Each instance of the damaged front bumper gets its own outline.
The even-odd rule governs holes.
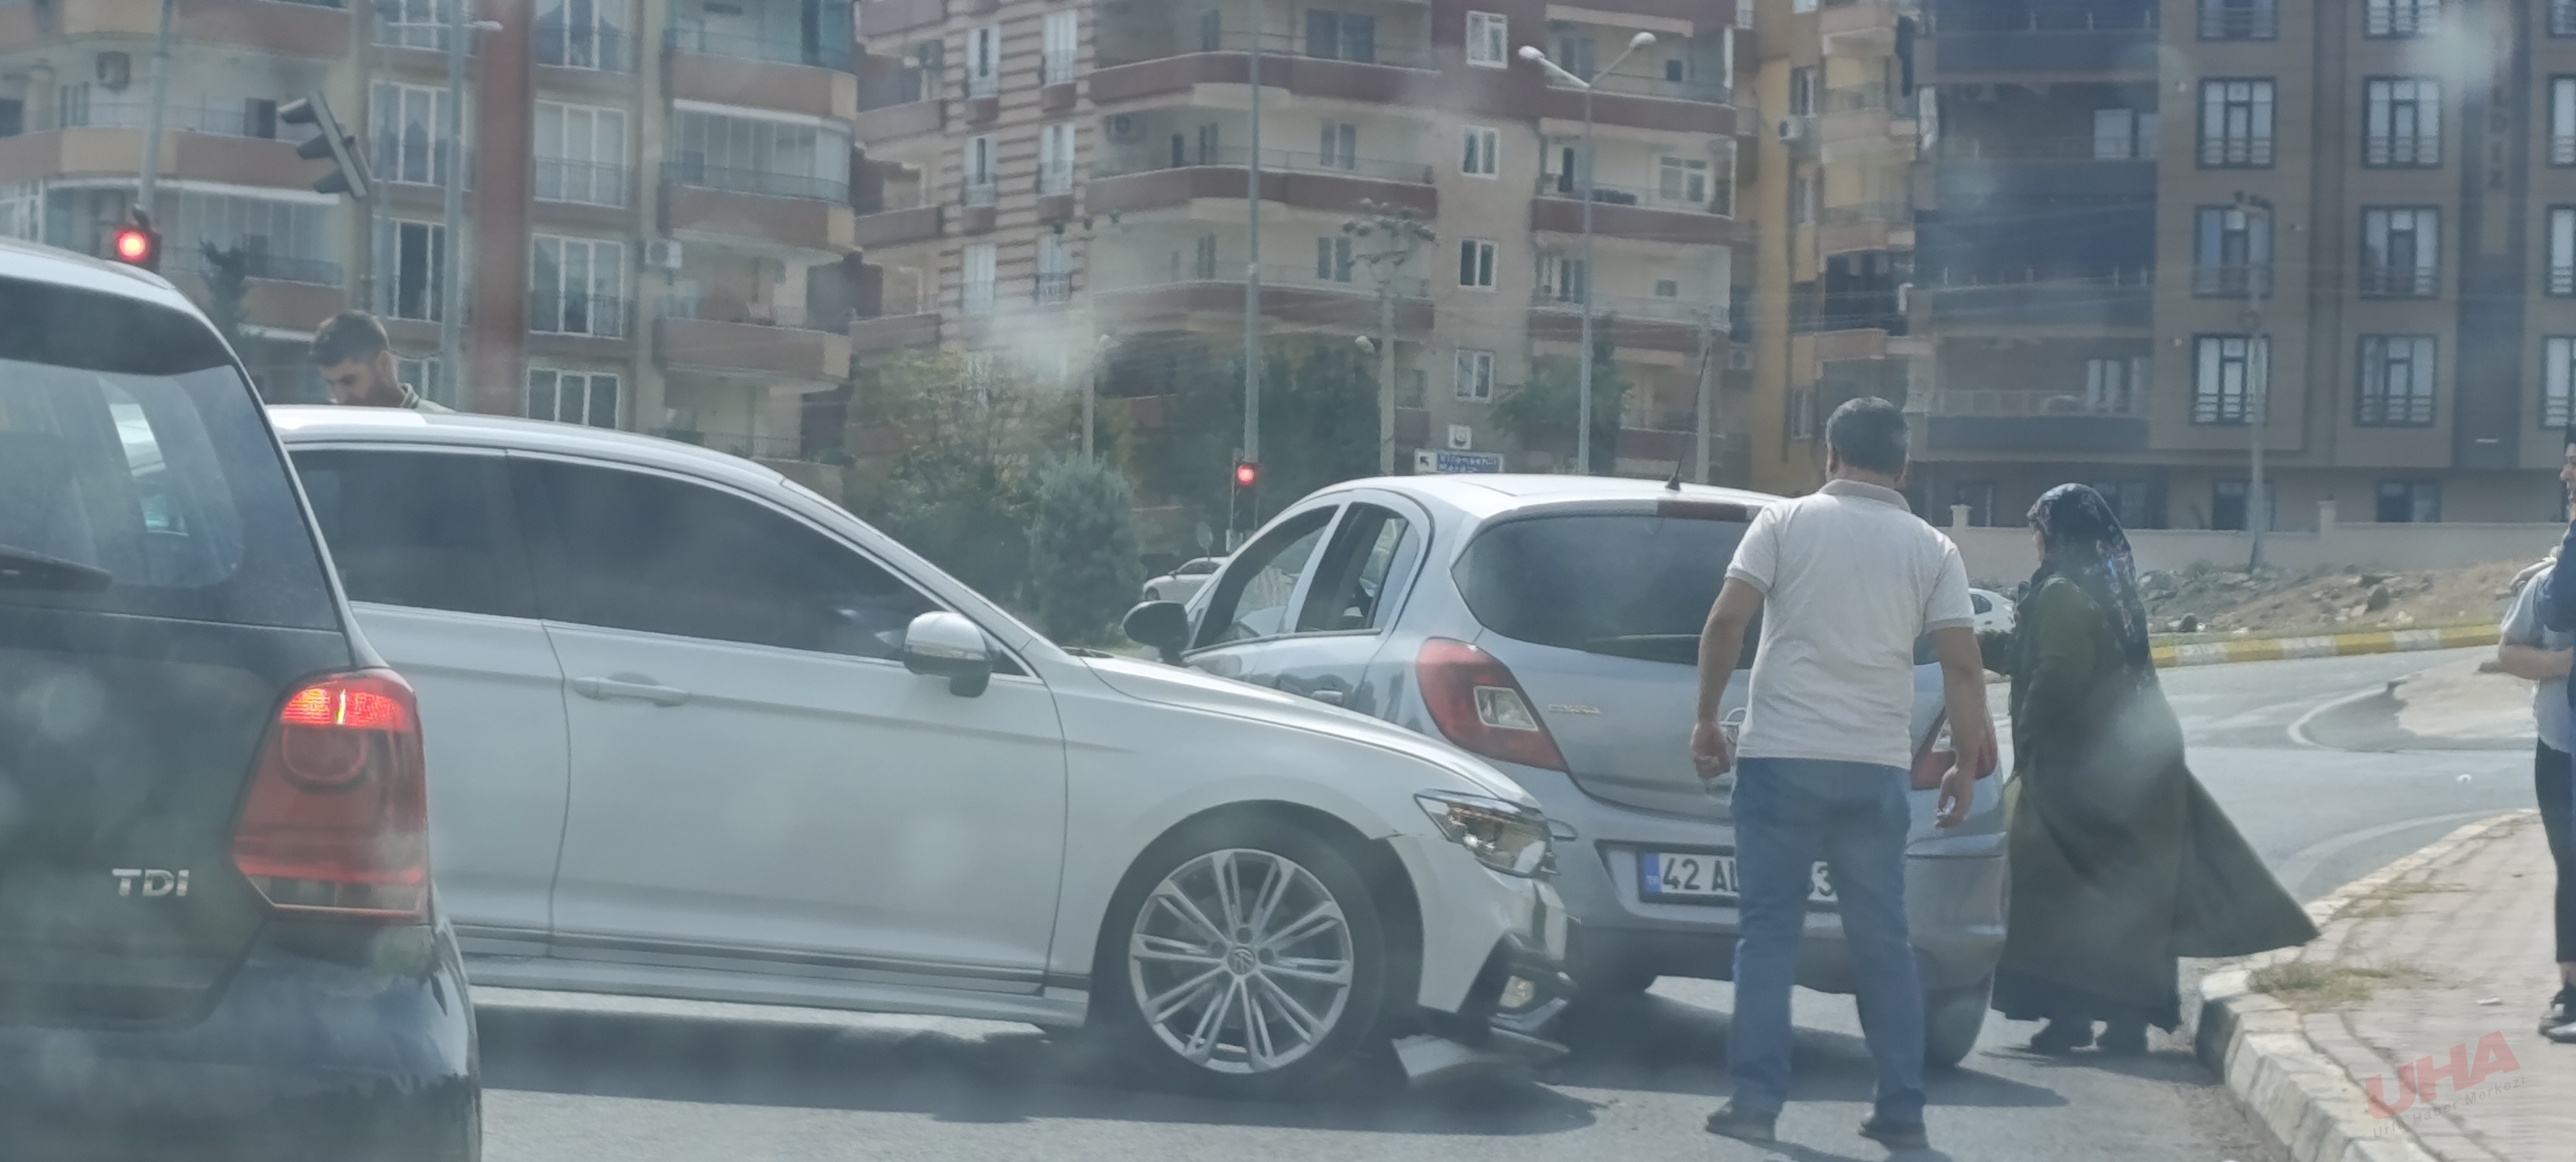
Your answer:
[[[1548,1036],[1570,1001],[1573,982],[1564,970],[1573,927],[1553,889],[1542,882],[1534,896],[1530,921],[1524,930],[1503,935],[1487,957],[1456,1013],[1423,1012],[1423,1031],[1398,1039],[1394,1047],[1410,1082],[1417,1084],[1462,1072],[1506,1072],[1538,1068],[1562,1058],[1569,1050]]]

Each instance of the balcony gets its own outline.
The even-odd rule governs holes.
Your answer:
[[[2441,11],[2439,0],[2392,0],[2385,2],[2374,1],[2365,5],[2364,35],[2371,38],[2409,38],[2431,34],[2437,29]],[[2556,29],[2554,3],[2552,35],[2566,35]]]
[[[1330,51],[1305,52],[1304,38],[1267,33],[1260,38],[1263,86],[1281,88],[1305,96],[1395,104],[1437,105],[1448,98],[1427,45],[1375,41],[1356,54],[1337,45]],[[1250,54],[1256,39],[1249,34],[1231,33],[1201,40],[1196,50],[1159,56],[1121,55],[1113,45],[1097,45],[1089,86],[1092,102],[1102,107],[1184,94],[1201,84],[1247,85]]]
[[[638,41],[634,34],[609,26],[575,27],[541,20],[534,34],[534,60],[538,66],[616,74],[632,73],[637,68]]]
[[[2546,269],[2546,293],[2553,297],[2576,297],[2576,266],[2552,265]]]
[[[320,167],[297,158],[292,144],[252,138],[224,138],[209,134],[169,133],[163,139],[161,162],[163,177],[302,191]],[[83,127],[28,132],[0,139],[0,172],[13,181],[27,181],[65,175],[133,175],[143,136],[137,129]]]
[[[852,343],[847,316],[811,319],[798,312],[763,305],[674,298],[665,302],[664,314],[657,321],[657,357],[667,366],[752,374],[783,379],[837,381],[847,376]]]
[[[1725,85],[1695,81],[1673,81],[1659,75],[1616,73],[1590,77],[1591,117],[1596,123],[1682,133],[1730,136],[1735,132],[1736,112],[1730,105],[1734,93]],[[1585,118],[1585,89],[1549,74],[1540,115],[1577,123]]]
[[[812,250],[839,251],[851,245],[852,208],[846,204],[847,182],[841,179],[706,166],[687,161],[665,162],[662,177],[668,190],[662,204],[665,230],[763,239]]]
[[[2273,292],[2272,282],[2273,272],[2269,265],[2224,264],[2211,266],[2196,266],[2193,271],[2192,293],[2195,297],[2224,298],[2269,297]]]
[[[1705,329],[1722,345],[1728,332],[1725,306],[1677,297],[1614,297],[1595,294],[1592,303],[1596,341],[1607,334],[1615,348],[1696,354]],[[1531,340],[1580,345],[1582,306],[1579,289],[1542,287],[1533,292],[1527,323]]]
[[[1913,248],[1915,235],[1908,207],[1901,201],[1881,201],[1850,205],[1825,207],[1820,214],[1817,230],[1818,252],[1825,255]]]
[[[872,39],[939,25],[947,18],[946,0],[862,0],[854,6],[858,37]]]
[[[664,162],[664,182],[672,185],[785,199],[795,199],[837,203],[845,201],[847,194],[846,179],[756,170],[710,166],[682,160]]]
[[[1943,203],[1975,204],[2006,190],[2017,196],[2056,198],[2143,198],[2153,194],[2159,143],[2152,137],[2123,138],[2080,135],[2015,137],[1999,141],[1954,134],[1945,138],[1934,159],[1936,191]]]
[[[843,71],[851,69],[853,44],[849,42],[836,43],[827,38],[811,41],[797,37],[743,35],[673,24],[665,28],[664,47],[672,52]]]
[[[631,169],[624,165],[540,157],[534,159],[533,196],[537,201],[623,209],[630,204]]]
[[[1827,2],[1817,18],[1824,54],[1831,56],[1885,56],[1894,52],[1898,14],[1891,0],[1843,0],[1839,3]]]
[[[2553,135],[2550,139],[2549,163],[2555,166],[2576,166],[2576,135]]]
[[[2357,271],[2358,291],[2365,298],[2427,298],[2438,294],[2438,273],[2431,265],[2364,265]]]
[[[879,354],[914,347],[938,345],[942,338],[941,317],[935,305],[907,296],[900,299],[889,297],[875,316],[854,319],[849,325],[848,337],[854,354],[865,355]]]
[[[1263,200],[1334,213],[1357,212],[1361,200],[1370,198],[1432,214],[1438,206],[1431,165],[1296,152],[1264,150],[1261,155]],[[1197,150],[1177,166],[1165,158],[1134,154],[1106,159],[1095,168],[1087,188],[1087,209],[1093,213],[1123,212],[1186,205],[1194,199],[1243,199],[1247,189],[1248,149]]]
[[[848,120],[857,113],[857,77],[848,70],[852,60],[849,46],[814,46],[767,38],[730,36],[675,26],[666,29],[665,44],[670,51],[666,84],[672,98],[803,113],[814,117]]]
[[[2198,38],[2203,41],[2267,41],[2276,39],[2278,34],[2278,14],[2273,0],[2201,0],[2198,15]]]
[[[2206,137],[2200,143],[2198,155],[2201,168],[2265,168],[2273,165],[2274,151],[2272,138],[2266,137]]]
[[[2001,19],[1974,17],[1941,19],[1936,29],[1936,69],[1947,79],[1965,75],[2030,76],[2117,73],[2153,78],[2157,73],[2157,31],[2153,8],[2120,11],[2049,5],[2018,13],[1996,13]]]
[[[903,245],[938,238],[942,235],[945,219],[946,199],[934,188],[916,185],[879,191],[873,198],[862,199],[854,217],[852,245],[862,248]]]
[[[543,290],[530,293],[528,305],[528,329],[531,334],[622,340],[632,335],[633,300],[610,296],[552,290]]]
[[[1933,325],[1951,334],[2010,334],[2027,330],[2067,329],[2077,331],[2144,330],[2152,326],[2153,269],[2072,267],[2007,270],[1944,270],[1926,273],[1918,265],[1918,293],[1930,294]]]
[[[1240,320],[1245,306],[1245,280],[1237,274],[1243,264],[1228,263],[1159,275],[1140,272],[1105,272],[1094,277],[1093,300],[1104,313],[1129,320],[1177,320],[1198,314]],[[1350,281],[1316,277],[1315,267],[1263,264],[1260,307],[1264,316],[1302,328],[1374,333],[1378,319],[1378,289],[1365,273],[1355,273]],[[1427,279],[1398,277],[1393,283],[1397,329],[1407,332],[1427,332],[1433,319]]]
[[[2374,168],[2433,168],[2441,165],[2440,139],[2437,135],[2421,134],[2399,135],[2372,134],[2365,136],[2363,165]]]
[[[1677,245],[1727,245],[1745,241],[1745,234],[1735,219],[1715,213],[1710,200],[1684,197],[1688,190],[1594,184],[1590,187],[1593,201],[1591,230],[1595,235]],[[1531,203],[1530,224],[1533,231],[1579,236],[1583,227],[1583,192],[1571,174],[1541,174]]]
[[[2141,393],[2123,392],[2112,398],[2088,398],[2087,393],[2021,389],[1999,390],[1944,390],[1930,400],[1927,444],[1934,450],[1965,451],[2095,452],[2146,449],[2148,442],[2147,410]]]

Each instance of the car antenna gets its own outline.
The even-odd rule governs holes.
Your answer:
[[[1674,492],[1680,492],[1682,484],[1682,470],[1678,465],[1665,483],[1666,490]]]

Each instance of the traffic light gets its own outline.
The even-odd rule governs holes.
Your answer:
[[[1260,525],[1257,503],[1260,467],[1256,461],[1238,459],[1233,468],[1229,508],[1229,525],[1247,532]]]
[[[1234,480],[1237,488],[1247,490],[1257,487],[1259,480],[1259,465],[1251,461],[1240,461],[1234,467]]]
[[[113,233],[111,244],[112,257],[117,261],[149,271],[159,273],[161,258],[161,238],[150,222],[149,215],[138,208],[129,211],[128,220]]]
[[[330,159],[335,165],[334,171],[311,183],[311,188],[320,193],[346,193],[360,201],[369,197],[370,183],[355,136],[347,132],[333,115],[322,93],[316,89],[305,97],[280,107],[276,115],[280,123],[314,126],[319,134],[297,146],[298,157],[310,160]]]

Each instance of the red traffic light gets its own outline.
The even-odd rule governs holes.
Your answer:
[[[153,241],[148,232],[138,227],[127,226],[116,231],[113,244],[116,257],[129,264],[146,265],[152,256]]]
[[[1234,482],[1238,488],[1251,488],[1258,484],[1260,470],[1256,462],[1244,461],[1237,464],[1234,469]]]

